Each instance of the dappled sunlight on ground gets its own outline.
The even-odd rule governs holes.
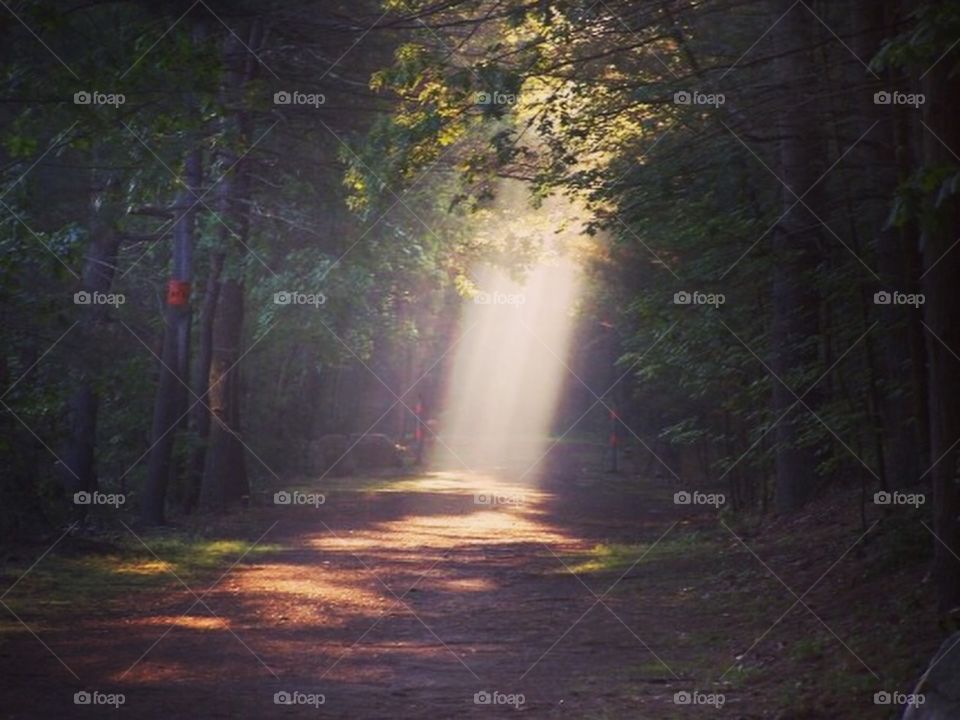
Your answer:
[[[472,712],[474,694],[483,689],[525,693],[524,717],[674,718],[673,693],[729,670],[724,688],[731,709],[756,696],[757,678],[770,685],[801,661],[807,674],[835,671],[844,687],[869,683],[868,673],[809,613],[794,612],[769,629],[793,600],[776,579],[711,516],[674,505],[669,490],[631,476],[555,474],[533,492],[486,473],[434,472],[403,478],[407,491],[371,490],[362,476],[355,490],[332,493],[320,507],[254,507],[244,519],[257,527],[245,540],[148,541],[209,607],[170,574],[172,567],[144,555],[68,556],[58,567],[70,569],[59,581],[33,574],[17,586],[18,612],[49,650],[11,617],[5,622],[0,651],[11,686],[43,683],[70,691],[45,698],[52,711],[36,713],[36,697],[19,717],[70,717],[72,693],[86,686],[127,692],[129,708],[151,706],[143,717],[276,717],[272,693],[285,688],[326,694],[323,717],[457,718]],[[868,584],[850,603],[840,578],[812,592],[810,605],[861,658],[884,652],[881,640],[867,640],[879,618],[866,615],[885,580],[859,572]],[[860,530],[851,521],[817,525],[816,558],[791,542],[747,540],[764,562],[795,587],[808,587]],[[93,590],[121,574],[127,590],[58,625],[49,620],[53,608],[77,607]],[[50,591],[66,581],[82,582],[83,594]],[[558,452],[553,467],[581,468],[583,464]],[[73,684],[51,650],[83,678]],[[104,557],[124,564],[104,569]]]
[[[430,582],[432,587],[445,592],[453,592],[457,593],[468,592],[486,592],[495,590],[497,586],[493,579],[481,577],[474,577],[470,578],[444,578],[434,579]]]
[[[153,615],[128,621],[127,625],[144,626],[157,626],[165,629],[171,626],[178,628],[185,628],[193,630],[223,630],[230,627],[229,620],[216,617],[208,613],[203,615]]]
[[[319,558],[313,557],[317,565],[299,565],[284,563],[270,563],[243,571],[237,576],[236,585],[245,598],[262,612],[265,620],[287,624],[307,624],[321,622],[328,625],[343,625],[347,616],[362,615],[381,610],[389,603],[389,595],[381,588],[373,586],[365,576],[354,567],[339,567],[335,569],[319,564]]]
[[[377,604],[377,596],[365,591],[355,581],[349,581],[340,573],[321,573],[313,572],[310,577],[302,577],[294,579],[284,578],[279,574],[285,571],[282,567],[277,568],[278,576],[273,576],[273,568],[268,566],[266,572],[258,571],[249,573],[245,578],[248,582],[252,581],[258,594],[262,594],[272,598],[277,594],[289,595],[301,600],[335,605],[339,612],[355,608],[369,607]],[[247,592],[246,582],[240,585]]]
[[[383,532],[386,536],[377,538],[378,546],[384,548],[457,548],[465,543],[482,542],[489,545],[523,543],[551,543],[562,542],[567,539],[565,535],[527,517],[523,509],[516,507],[501,507],[494,510],[484,510],[464,515],[417,516],[382,524],[376,529],[375,533]],[[355,549],[373,539],[369,537],[352,537],[348,544]]]
[[[139,664],[128,673],[121,670],[111,676],[111,682],[134,685],[139,684],[153,684],[166,682],[181,683],[196,677],[196,668],[189,662],[166,662],[162,664]]]
[[[264,550],[244,555],[252,540],[209,570],[212,575],[187,581],[210,607],[192,606],[198,597],[170,579],[164,592],[121,620],[122,633],[110,613],[90,624],[87,642],[74,644],[68,636],[50,637],[69,663],[96,666],[100,678],[142,698],[165,688],[192,688],[202,707],[223,687],[235,688],[234,711],[269,716],[273,691],[286,687],[326,693],[331,717],[351,717],[350,710],[364,706],[377,717],[422,717],[423,703],[445,708],[437,717],[457,717],[483,687],[526,693],[530,703],[546,709],[565,699],[567,706],[605,702],[588,693],[594,677],[626,682],[607,654],[639,664],[654,660],[639,636],[673,665],[679,655],[670,638],[653,627],[682,627],[682,609],[664,601],[676,597],[674,580],[643,585],[643,603],[623,603],[622,595],[636,593],[642,585],[631,577],[606,602],[631,630],[598,606],[588,586],[602,592],[665,528],[652,528],[619,544],[600,545],[583,533],[588,519],[608,533],[638,514],[637,498],[561,481],[534,490],[487,473],[439,471],[395,480],[392,488],[372,490],[363,476],[352,493],[346,486],[318,507],[256,508]],[[153,575],[170,569],[147,558],[128,559],[128,572]],[[649,675],[658,683],[667,673],[661,668]],[[584,572],[575,580],[568,568]]]
[[[144,561],[118,562],[113,571],[118,574],[149,575],[167,573],[171,572],[171,564],[161,560],[142,560]]]
[[[374,489],[378,492],[427,493],[470,496],[495,490],[501,493],[513,493],[522,494],[526,500],[536,501],[546,498],[546,494],[527,484],[511,482],[499,474],[491,472],[464,470],[435,470],[398,478],[387,477],[377,479]],[[345,490],[366,489],[369,478],[326,478],[323,484],[326,489],[335,490]]]

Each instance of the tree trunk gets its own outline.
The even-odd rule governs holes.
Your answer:
[[[242,281],[235,279],[227,279],[222,282],[214,330],[213,355],[210,376],[209,406],[213,417],[210,436],[207,465],[201,493],[201,504],[205,509],[220,510],[249,492],[245,463],[245,451],[241,441],[240,412],[241,393],[239,360],[241,352],[244,288]]]
[[[960,495],[957,482],[960,455],[960,365],[955,354],[960,351],[960,251],[952,247],[960,233],[960,203],[955,193],[937,203],[935,197],[928,198],[923,214],[924,225],[921,247],[924,271],[922,286],[925,297],[923,312],[928,331],[926,341],[928,362],[931,469],[934,501],[934,529],[939,540],[935,543],[934,572],[938,588],[941,613],[955,613],[960,606],[960,564],[955,557],[960,554]],[[960,148],[960,126],[957,122],[953,102],[960,92],[960,77],[950,74],[957,61],[955,50],[930,70],[924,81],[924,119],[929,128],[923,135],[923,157],[925,170],[951,168],[955,173],[957,164],[948,148]]]
[[[909,311],[891,304],[874,306],[873,311],[884,332],[875,347],[871,337],[866,338],[870,364],[879,364],[882,379],[876,391],[876,407],[880,420],[882,443],[880,468],[885,489],[898,489],[915,482],[920,473],[920,437],[916,423],[913,375],[913,357],[911,341],[911,323],[916,324]],[[913,252],[906,241],[904,228],[886,226],[890,197],[900,182],[906,180],[906,173],[899,170],[908,151],[902,129],[908,124],[907,114],[914,111],[900,109],[898,114],[882,113],[866,141],[861,143],[855,152],[860,159],[862,176],[868,180],[876,197],[883,200],[870,211],[870,219],[876,229],[874,233],[877,269],[883,288],[888,291],[913,292],[917,282],[918,264],[912,261]],[[896,20],[897,4],[896,0],[878,0],[870,3],[854,3],[853,8],[853,48],[858,55],[868,61],[879,51],[885,39],[890,36]],[[870,118],[877,115],[871,92],[859,92],[859,106],[865,130]],[[854,83],[862,81],[865,71],[855,60],[851,65]],[[895,82],[887,72],[874,90],[882,90],[893,86]],[[870,289],[864,292],[872,298]]]
[[[241,438],[241,377],[239,364],[243,334],[244,299],[243,264],[241,256],[231,275],[221,280],[212,336],[212,354],[210,363],[208,404],[209,442],[206,448],[207,455],[200,490],[200,506],[208,510],[220,510],[249,493],[245,462],[245,451]],[[223,49],[225,74],[221,89],[225,107],[234,109],[224,119],[224,131],[227,149],[230,142],[249,141],[248,117],[244,110],[246,85],[254,78],[257,68],[256,60],[233,33],[225,38]],[[246,248],[249,234],[249,179],[244,161],[239,159],[231,149],[222,151],[223,167],[233,175],[221,179],[221,214],[226,224],[222,228],[220,241],[224,250],[228,244]],[[260,22],[256,20],[250,24],[246,46],[253,48],[259,47],[262,31]]]
[[[214,320],[219,298],[221,277],[225,256],[224,252],[218,251],[213,254],[201,311],[197,336],[198,346],[192,384],[193,396],[190,401],[192,405],[190,420],[195,442],[188,465],[188,475],[184,511],[191,512],[199,501],[206,459],[211,422],[208,406],[210,400],[208,396],[210,374],[213,355],[213,338]]]
[[[91,302],[82,307],[80,320],[71,344],[76,344],[77,385],[67,402],[69,434],[61,457],[63,461],[62,474],[68,502],[72,502],[73,494],[79,491],[94,491],[98,486],[95,455],[98,402],[96,387],[97,356],[102,352],[98,338],[108,306]],[[91,237],[83,268],[81,292],[88,295],[109,293],[115,273],[120,240],[114,218],[108,214],[109,201],[94,203],[91,209],[90,233]],[[92,193],[99,197],[100,192],[109,192],[111,180],[107,178],[103,187],[99,187],[99,181],[94,177]],[[86,505],[76,506],[81,517],[85,516]]]
[[[815,486],[816,455],[812,447],[801,445],[800,436],[808,411],[799,403],[790,409],[805,389],[798,384],[798,375],[817,362],[819,296],[815,287],[815,272],[821,250],[819,222],[801,203],[793,207],[774,230],[772,239],[773,261],[770,366],[774,374],[772,400],[774,419],[780,419],[775,431],[776,507],[779,512],[794,512],[811,497]],[[785,211],[814,184],[818,176],[811,158],[819,157],[812,81],[818,77],[809,42],[811,15],[794,6],[778,24],[779,47],[783,55],[778,62],[778,75],[785,85],[779,115],[781,178],[793,192],[784,188],[782,199]],[[783,0],[774,4],[777,17],[793,5]],[[803,200],[813,208],[818,207],[815,190]],[[815,406],[815,394],[803,399],[808,405]]]
[[[189,381],[189,348],[191,313],[189,302],[183,291],[192,282],[195,207],[196,191],[202,181],[200,150],[193,150],[187,156],[185,178],[187,186],[177,197],[176,208],[179,218],[174,226],[174,244],[171,283],[168,289],[159,383],[154,409],[147,477],[142,508],[142,519],[149,524],[162,524],[165,520],[165,502],[170,476],[176,431],[186,408],[186,392]]]

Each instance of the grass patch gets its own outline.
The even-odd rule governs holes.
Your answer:
[[[55,623],[78,613],[91,614],[106,614],[117,600],[129,604],[129,595],[168,588],[175,589],[183,587],[177,577],[198,592],[206,588],[204,580],[212,582],[246,552],[241,565],[281,550],[281,545],[261,543],[249,550],[252,540],[174,536],[144,538],[153,553],[133,537],[112,543],[95,543],[79,538],[66,538],[53,553],[44,558],[19,581],[4,601],[19,615],[27,614],[35,624]],[[23,575],[34,561],[32,557],[5,562],[2,574],[5,587],[9,587]],[[0,633],[24,629],[11,614],[0,625]]]
[[[450,492],[463,492],[467,482],[465,478],[459,478],[453,473],[420,471],[385,475],[365,475],[326,477],[322,479],[306,478],[301,484],[284,487],[290,490],[296,489],[305,492],[340,493],[390,492],[414,492],[433,493],[443,490]]]
[[[417,472],[376,475],[345,476],[332,478],[328,477],[322,480],[306,478],[299,485],[295,484],[284,487],[290,490],[296,489],[305,492],[319,492],[327,494],[342,493],[408,493],[443,494],[472,496],[476,492],[481,491],[487,486],[494,487],[506,493],[512,491],[533,493],[537,491],[536,486],[512,485],[508,482],[491,479],[488,483],[481,482],[479,476],[471,477],[469,473],[422,470]]]
[[[789,649],[789,655],[793,661],[797,662],[814,661],[823,658],[827,650],[826,643],[823,638],[817,637],[806,637],[795,640]]]
[[[686,534],[664,539],[654,545],[650,543],[603,543],[595,545],[587,554],[571,554],[572,561],[566,564],[576,574],[607,573],[625,569],[635,564],[686,557],[695,554],[704,554],[710,550],[711,543],[701,532],[691,532]]]

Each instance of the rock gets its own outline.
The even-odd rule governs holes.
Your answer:
[[[352,442],[349,436],[341,434],[329,434],[321,437],[310,445],[308,462],[312,473],[339,475],[351,474],[354,470],[351,446]]]
[[[321,437],[310,445],[309,454],[310,473],[336,475],[349,475],[355,472],[367,472],[402,466],[402,450],[384,434],[351,435],[337,434],[329,434]]]
[[[361,436],[351,436],[351,444],[355,443],[352,452],[355,466],[358,470],[365,471],[402,467],[402,456],[400,448],[384,434],[368,434]]]
[[[960,717],[960,631],[949,637],[940,647],[912,693],[919,701],[922,696],[922,701],[907,706],[902,720],[955,720]]]

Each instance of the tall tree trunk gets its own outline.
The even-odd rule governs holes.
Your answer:
[[[939,592],[940,609],[944,613],[956,612],[960,606],[960,536],[960,491],[957,484],[960,456],[960,363],[956,356],[960,350],[960,250],[953,245],[960,234],[960,203],[955,193],[943,198],[929,197],[923,212],[924,227],[921,247],[924,272],[922,286],[925,297],[923,308],[924,320],[928,328],[927,341],[931,461],[935,463],[930,471],[934,498],[934,528],[939,541],[935,543],[934,572]],[[950,72],[957,64],[958,52],[955,48],[929,72],[924,80],[924,119],[930,130],[923,133],[923,158],[925,171],[948,168],[957,173],[957,163],[949,148],[960,149],[960,126],[957,122],[954,99],[960,95],[960,77]]]
[[[68,501],[72,501],[73,494],[79,491],[94,491],[98,485],[95,456],[97,417],[99,401],[96,389],[97,355],[103,351],[98,338],[108,306],[91,302],[82,307],[80,320],[70,344],[78,346],[74,357],[78,368],[76,381],[77,385],[67,401],[69,434],[61,457],[63,462],[62,475]],[[91,188],[94,199],[91,205],[90,226],[90,242],[83,266],[80,292],[89,296],[109,293],[114,278],[121,237],[113,217],[108,209],[113,207],[109,200],[104,200],[101,194],[110,193],[112,178],[97,179],[95,172]],[[85,514],[86,506],[80,505],[77,510],[81,517]]]
[[[205,509],[220,510],[249,492],[245,463],[245,450],[241,441],[240,408],[241,390],[239,360],[241,353],[243,318],[244,285],[240,280],[229,278],[222,282],[214,331],[213,354],[210,377],[209,406],[213,416],[206,467],[201,496],[201,504]]]
[[[250,493],[245,464],[245,450],[241,437],[241,374],[239,365],[243,334],[244,302],[243,262],[242,256],[229,275],[221,280],[213,330],[209,378],[209,441],[200,492],[200,504],[206,509],[219,510]],[[249,142],[249,120],[245,110],[245,88],[257,72],[257,61],[246,48],[259,48],[263,27],[258,19],[250,24],[245,45],[232,33],[226,37],[223,50],[225,74],[222,90],[225,106],[231,109],[225,120],[225,135],[233,142]],[[224,249],[227,245],[247,247],[249,231],[249,179],[245,162],[229,149],[222,152],[223,165],[231,174],[221,180],[221,210],[226,213],[220,241]]]
[[[195,443],[189,460],[187,486],[184,510],[190,513],[199,501],[206,458],[211,422],[208,406],[209,379],[213,355],[213,337],[214,321],[219,299],[221,277],[226,254],[221,250],[213,253],[199,319],[197,337],[198,345],[193,374],[190,422]]]
[[[186,407],[186,392],[189,381],[189,349],[191,310],[187,293],[193,276],[194,221],[196,213],[194,205],[202,175],[200,150],[193,150],[187,156],[185,172],[186,188],[178,194],[175,211],[180,215],[174,226],[174,245],[171,277],[168,289],[160,372],[160,380],[154,408],[147,476],[142,507],[142,519],[149,524],[162,524],[165,520],[165,503],[170,476],[176,431]]]
[[[920,473],[920,434],[914,419],[915,402],[912,363],[916,361],[911,344],[911,325],[917,322],[908,309],[892,305],[875,305],[874,313],[884,331],[875,346],[872,337],[866,338],[868,362],[879,365],[882,378],[874,399],[880,420],[882,444],[878,454],[883,460],[880,466],[884,488],[897,489],[916,481]],[[904,140],[901,128],[908,124],[907,114],[914,111],[897,108],[898,113],[884,112],[866,140],[854,152],[860,160],[861,172],[880,202],[870,212],[868,220],[872,222],[878,273],[884,289],[890,291],[912,292],[919,275],[917,262],[911,262],[913,253],[905,241],[906,229],[886,225],[889,201],[899,183],[907,178],[900,171],[903,155],[909,151],[900,144]],[[897,0],[878,0],[868,3],[853,3],[853,50],[867,62],[880,50],[883,42],[891,33],[897,19]],[[871,117],[877,117],[877,109],[872,100],[872,92],[860,92],[859,107],[865,130]],[[856,61],[850,63],[853,75],[850,81],[860,84],[867,72]],[[874,90],[887,90],[897,83],[886,73]],[[872,290],[865,290],[865,294],[872,297]]]
[[[819,298],[815,285],[815,272],[821,251],[819,222],[801,203],[793,207],[774,230],[772,240],[773,261],[770,366],[774,374],[772,400],[774,419],[780,418],[775,431],[776,505],[778,512],[794,512],[811,497],[815,486],[817,459],[813,448],[801,445],[802,426],[808,412],[793,394],[805,392],[797,380],[803,370],[817,363]],[[773,5],[777,16],[787,13],[777,26],[781,58],[778,62],[778,75],[784,84],[779,117],[781,178],[793,192],[784,188],[782,198],[785,211],[810,189],[819,176],[811,159],[819,157],[813,81],[818,77],[809,42],[811,15],[786,0],[780,0]],[[803,201],[815,209],[819,204],[816,189]],[[814,407],[816,395],[810,394],[803,400]]]

